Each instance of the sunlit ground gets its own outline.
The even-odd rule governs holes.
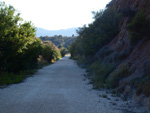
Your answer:
[[[69,53],[64,56],[66,56],[70,57],[72,55]]]

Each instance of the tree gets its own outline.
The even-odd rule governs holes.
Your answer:
[[[148,38],[150,37],[149,33],[150,29],[150,19],[147,18],[143,11],[138,11],[132,20],[128,25],[128,30],[130,35],[130,39],[131,43],[135,44],[140,40],[144,39],[145,37]]]
[[[6,6],[4,2],[0,2],[0,60],[0,71],[17,72],[31,67],[29,66],[38,63],[35,60],[40,52],[40,49],[39,49],[41,46],[40,40],[35,39],[35,28],[32,24],[31,22],[25,22],[24,24],[22,18],[20,18],[20,13],[19,13],[15,10],[13,6]],[[30,62],[30,61],[34,61],[35,62]],[[30,57],[31,54],[32,57]],[[30,52],[30,55],[29,54]],[[25,64],[27,65],[24,65]]]
[[[111,41],[119,31],[119,25],[122,15],[116,12],[115,9],[111,8],[107,8],[106,10],[97,12],[93,12],[94,16],[93,18],[95,19],[93,23],[92,23],[87,26],[84,25],[83,27],[78,29],[77,32],[79,35],[77,40],[79,40],[75,42],[77,43],[73,43],[71,48],[80,48],[82,49],[72,50],[70,49],[72,53],[77,55],[81,54],[81,50],[83,56],[92,56],[96,54],[100,48]],[[81,47],[76,47],[79,46]]]

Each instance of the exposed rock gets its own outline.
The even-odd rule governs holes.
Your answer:
[[[119,57],[115,57],[118,59],[116,60],[121,60],[121,62],[119,66],[113,71],[116,71],[119,67],[121,65],[128,62],[131,64],[130,68],[132,73],[127,77],[119,81],[119,87],[123,89],[124,90],[124,94],[129,96],[130,93],[130,97],[132,96],[134,100],[144,106],[150,107],[150,97],[148,98],[142,94],[139,96],[134,95],[135,92],[133,87],[132,87],[128,85],[132,80],[136,80],[138,77],[138,80],[144,76],[150,76],[150,40],[142,40],[136,45],[131,45],[129,38],[130,37],[127,28],[127,26],[129,22],[132,18],[134,13],[140,10],[143,10],[148,18],[149,16],[150,18],[150,0],[112,0],[108,6],[109,7],[113,7],[119,12],[125,11],[126,13],[126,14],[122,20],[119,27],[120,31],[117,35],[107,46],[107,48],[110,48],[119,55],[121,56]],[[108,76],[111,77],[111,74]]]
[[[150,15],[150,6],[149,8],[150,4],[150,0],[112,0],[111,5],[111,6],[115,7],[118,11],[124,8],[133,10],[137,11],[138,10],[145,10],[146,13],[149,17]]]

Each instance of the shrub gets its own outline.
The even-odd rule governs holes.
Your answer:
[[[121,64],[117,70],[113,72],[110,78],[108,78],[107,83],[107,87],[109,87],[114,88],[118,86],[120,80],[130,75],[131,74],[130,67],[128,63],[124,63],[126,64]]]
[[[149,97],[150,95],[150,82],[147,78],[147,80],[145,79],[144,81],[144,79],[138,83],[136,91],[136,95],[140,95],[142,92],[145,96]]]
[[[61,46],[60,51],[63,58],[67,52],[67,49],[63,47],[62,48]]]
[[[107,64],[99,63],[102,61],[97,62],[97,61],[91,65],[91,69],[95,72],[93,77],[92,80],[94,84],[94,86],[95,88],[104,87],[105,82],[109,74],[114,70],[115,66],[112,64]]]
[[[55,61],[61,58],[62,57],[60,52],[58,48],[53,44],[50,42],[51,43],[44,44],[43,47],[42,52],[42,56],[46,61],[51,62]]]
[[[53,51],[52,49],[52,60],[55,61],[61,58],[62,57],[60,51],[58,49],[54,49]]]
[[[106,46],[105,46],[101,48],[96,54],[94,58],[96,59],[103,58],[107,57],[108,56],[114,52],[114,51]]]
[[[105,45],[109,43],[116,35],[119,31],[119,25],[122,17],[121,14],[117,13],[115,9],[113,8],[107,8],[107,9],[103,11],[96,12],[92,13],[94,14],[94,22],[88,25],[88,27],[84,26],[83,27],[78,29],[77,32],[79,35],[74,43],[73,42],[70,48],[70,52],[72,56],[77,55],[88,56],[94,56],[99,50],[101,48]],[[112,51],[108,51],[107,55],[108,53]]]
[[[69,51],[71,55],[72,58],[77,57],[83,54],[83,48],[82,44],[81,39],[79,36],[73,43],[72,42],[69,48]]]
[[[52,51],[53,53],[52,48],[50,45],[45,45],[42,50],[42,55],[44,59],[50,62],[51,62],[52,58]]]
[[[146,78],[146,76],[150,77],[150,60],[145,60],[143,67],[144,71],[144,75]]]
[[[17,73],[24,70],[36,67],[37,65],[37,59],[41,49],[41,44],[40,40],[35,38],[35,34],[36,30],[32,23],[30,22],[23,22],[23,21],[20,16],[20,13],[17,12],[13,6],[7,6],[4,2],[0,2],[0,71],[8,72],[12,72]]]
[[[150,95],[150,81],[149,81],[145,83],[143,88],[143,92],[145,96],[149,97]]]
[[[133,19],[128,25],[128,30],[130,35],[130,39],[132,43],[135,43],[140,40],[144,38],[144,37],[148,37],[149,36],[150,26],[150,20],[146,18],[146,16],[143,11],[141,11],[137,12],[137,13]]]

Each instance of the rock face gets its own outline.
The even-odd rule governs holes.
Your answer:
[[[124,17],[120,24],[120,31],[116,38],[111,42],[110,46],[114,48],[116,52],[117,51],[119,52],[123,51],[129,53],[131,53],[130,54],[126,60],[127,61],[132,63],[132,68],[136,69],[135,74],[140,74],[143,68],[142,68],[144,64],[145,61],[150,59],[150,49],[149,51],[150,45],[150,41],[141,41],[140,43],[133,47],[130,42],[129,37],[128,31],[127,30],[127,26],[129,18],[130,17]],[[118,10],[116,11],[121,11],[123,9],[129,9],[133,11],[144,10],[146,13],[147,18],[149,15],[150,17],[150,0],[111,0],[113,1],[109,4],[116,9]]]
[[[111,5],[117,9],[118,10],[122,10],[120,9],[126,8],[137,11],[138,10],[145,10],[148,15],[150,16],[150,6],[149,8],[150,4],[150,0],[113,0],[111,3]]]
[[[130,42],[129,38],[130,36],[127,29],[128,22],[131,20],[133,15],[131,14],[135,14],[137,11],[141,10],[145,12],[147,18],[150,18],[150,0],[112,0],[108,6],[108,7],[112,7],[114,8],[119,12],[123,11],[126,14],[123,18],[120,24],[120,31],[118,35],[113,39],[113,41],[108,44],[107,47],[113,49],[113,51],[124,54],[124,58],[122,58],[121,64],[128,63],[130,64],[131,72],[130,76],[127,77],[120,81],[120,86],[118,87],[124,87],[124,94],[129,96],[130,94],[130,97],[141,104],[150,108],[150,97],[142,96],[144,94],[141,94],[137,96],[134,88],[136,87],[137,88],[135,85],[133,89],[131,85],[128,84],[132,83],[133,80],[138,79],[136,82],[137,82],[137,84],[135,83],[133,84],[139,85],[141,79],[142,79],[145,83],[147,79],[143,79],[146,74],[146,76],[149,75],[150,77],[150,70],[149,72],[150,66],[150,62],[149,64],[150,58],[150,40],[143,40],[139,41],[136,45],[133,46]],[[145,90],[143,89],[142,89],[140,90]]]

